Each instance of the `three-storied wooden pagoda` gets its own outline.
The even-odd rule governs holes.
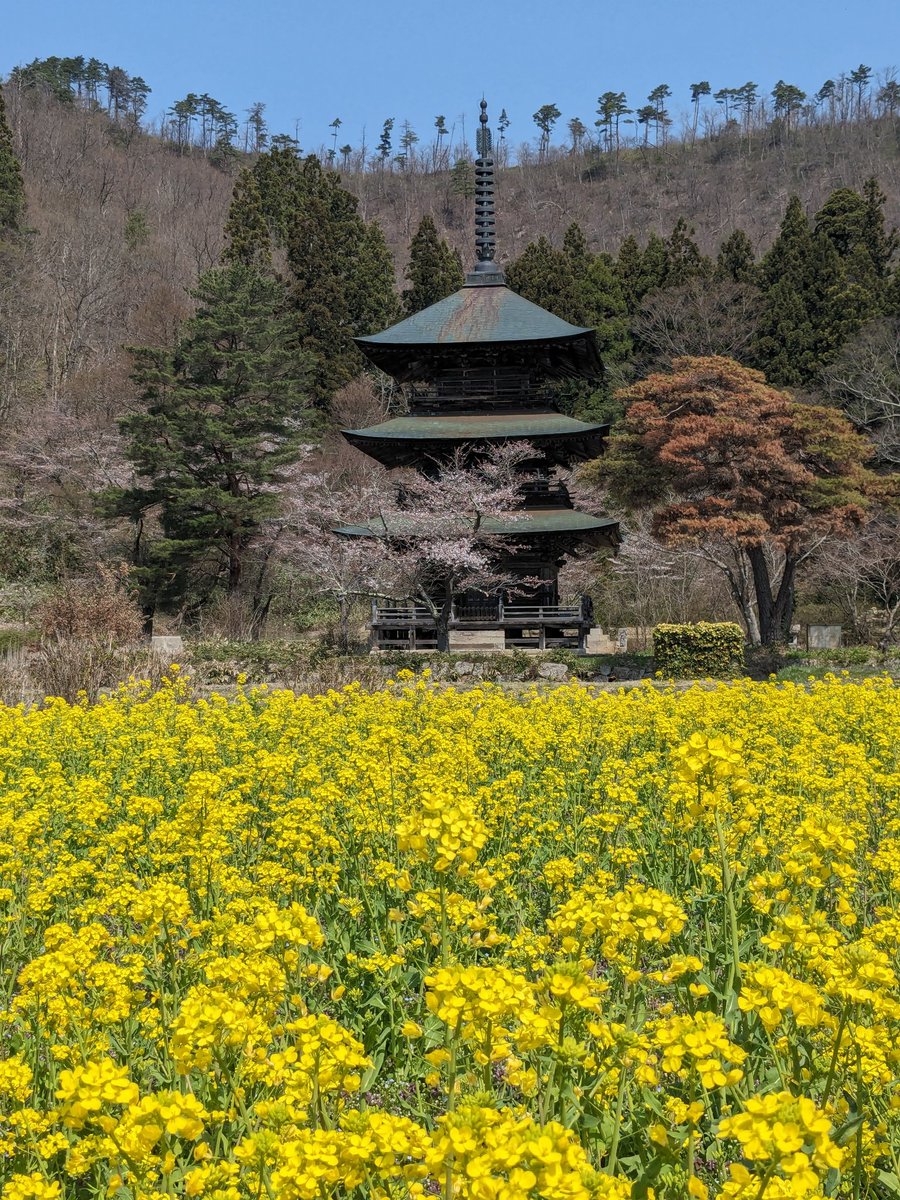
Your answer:
[[[489,446],[512,441],[528,442],[538,457],[528,463],[529,478],[522,488],[521,510],[510,523],[515,574],[532,582],[521,593],[454,597],[450,628],[451,648],[490,649],[561,646],[582,648],[592,621],[588,602],[560,605],[557,576],[565,558],[582,545],[615,546],[618,542],[617,522],[575,510],[565,484],[554,477],[557,470],[600,455],[609,426],[580,421],[558,411],[546,384],[564,378],[598,379],[603,373],[593,330],[572,325],[512,292],[495,260],[494,164],[485,103],[482,99],[475,192],[476,264],[459,291],[381,332],[355,339],[370,361],[409,389],[409,412],[367,428],[342,431],[348,442],[389,468],[407,467],[432,472],[463,449],[473,460]],[[373,645],[382,649],[424,649],[436,646],[436,623],[428,608],[407,603],[376,602],[372,612]]]

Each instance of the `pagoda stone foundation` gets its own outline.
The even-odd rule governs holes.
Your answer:
[[[562,413],[553,400],[552,384],[561,379],[600,379],[602,370],[593,330],[574,326],[512,292],[494,258],[493,160],[483,100],[476,169],[476,265],[459,291],[383,331],[356,340],[367,359],[407,389],[409,411],[370,427],[342,431],[348,442],[388,468],[411,468],[432,474],[460,454],[473,463],[500,444],[527,443],[534,451],[524,468],[519,507],[509,520],[488,521],[491,535],[510,538],[503,574],[524,583],[495,594],[466,593],[453,596],[448,648],[459,651],[566,648],[585,651],[594,623],[588,598],[561,604],[557,576],[566,558],[585,549],[618,545],[617,522],[578,511],[557,473],[602,453],[609,426],[581,421]],[[372,644],[377,649],[434,650],[437,646],[437,624],[427,605],[379,599],[372,606]],[[348,526],[335,531],[346,536],[367,536],[365,527]]]

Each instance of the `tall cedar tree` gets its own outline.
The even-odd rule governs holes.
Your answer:
[[[870,498],[880,493],[884,486],[865,465],[872,449],[836,409],[798,404],[789,395],[768,386],[763,375],[722,357],[675,359],[671,373],[658,373],[618,393],[625,406],[624,421],[610,440],[607,454],[585,470],[588,478],[606,483],[615,499],[632,509],[652,507],[655,534],[669,544],[729,545],[736,559],[748,562],[755,590],[755,613],[748,611],[734,574],[729,579],[733,597],[744,612],[750,631],[767,644],[789,639],[797,569],[812,546],[825,534],[848,534],[860,524]],[[783,551],[784,567],[776,586],[767,547]]]
[[[235,184],[224,231],[226,242],[223,261],[265,268],[271,265],[271,239],[257,179],[253,171],[245,168],[239,174]]]
[[[439,237],[434,221],[430,214],[425,214],[422,219],[416,232],[411,239],[406,277],[411,286],[402,293],[405,315],[411,315],[450,295],[464,285],[464,275],[459,253],[451,248],[445,239]]]
[[[680,286],[696,276],[711,276],[713,272],[713,264],[702,255],[693,237],[694,229],[688,226],[684,218],[679,218],[665,243],[666,259],[666,268],[663,286],[668,287]]]
[[[561,251],[556,251],[545,237],[530,244],[506,273],[511,287],[526,298],[576,325],[595,329],[602,361],[609,367],[628,359],[632,349],[626,300],[611,259],[604,255],[592,255],[581,227],[575,222],[567,229]],[[569,408],[586,418],[608,419],[611,394],[606,386],[598,390],[569,382],[560,388],[558,399],[565,409]]]
[[[298,343],[310,358],[308,393],[315,404],[323,408],[337,389],[354,377],[365,365],[352,340],[357,335],[370,333],[391,323],[398,316],[393,261],[379,225],[361,220],[356,197],[342,186],[339,173],[324,169],[316,155],[300,158],[292,147],[280,144],[258,158],[252,169],[260,199],[262,214],[272,240],[286,255]],[[250,189],[240,198],[251,245],[258,244],[255,200]],[[238,245],[232,236],[229,244],[237,253]]]
[[[760,263],[759,276],[764,298],[752,352],[754,362],[776,384],[787,386],[808,386],[816,380],[820,371],[835,355],[843,343],[869,315],[867,298],[862,288],[848,283],[838,252],[825,231],[813,232],[797,195],[790,198],[777,240]]]
[[[274,489],[283,467],[297,459],[303,436],[306,394],[283,284],[256,268],[236,263],[204,273],[193,293],[198,309],[185,323],[174,351],[136,349],[134,379],[141,390],[140,408],[121,423],[129,458],[143,484],[118,497],[118,510],[137,519],[157,508],[163,535],[139,566],[148,606],[180,604],[190,597],[201,602],[220,585],[231,595],[248,595],[259,581],[248,578],[248,550],[259,525],[278,508]]]
[[[14,152],[12,134],[7,118],[2,88],[0,88],[0,236],[5,232],[13,232],[19,229],[24,218],[25,208],[25,192],[20,164]]]
[[[632,353],[627,304],[611,258],[604,254],[594,255],[589,251],[584,233],[578,223],[573,223],[566,231],[563,244],[563,257],[574,281],[577,295],[577,304],[573,314],[576,323],[595,329],[601,358],[607,365],[624,361]]]
[[[746,233],[738,227],[721,243],[717,257],[716,272],[720,278],[736,283],[753,284],[757,283],[757,272],[752,244]]]
[[[591,254],[582,229],[574,222],[566,231],[562,250],[556,251],[544,236],[528,245],[523,253],[506,271],[510,287],[526,298],[577,326],[595,328],[603,361],[616,362],[628,357],[631,348],[628,327],[628,310],[621,285],[608,258]]]
[[[669,270],[667,243],[657,234],[651,231],[646,248],[642,250],[633,235],[628,235],[621,244],[618,257],[615,264],[615,270],[630,314],[635,315],[645,297],[651,292],[665,285]]]
[[[862,195],[849,188],[836,189],[816,215],[815,230],[828,236],[839,256],[852,293],[853,304],[861,319],[871,319],[885,312],[886,286],[892,261],[898,245],[897,230],[888,231],[885,225],[884,206],[886,199],[874,176],[865,182]]]
[[[562,319],[578,325],[582,325],[581,297],[566,256],[555,249],[543,234],[537,241],[529,244],[522,253],[506,270],[506,277],[510,287],[526,299],[546,309]]]

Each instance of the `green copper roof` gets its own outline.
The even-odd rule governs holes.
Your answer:
[[[501,440],[513,438],[527,439],[566,436],[588,436],[604,432],[609,426],[598,424],[590,424],[556,412],[494,412],[481,414],[413,415],[400,416],[367,428],[341,431],[352,442],[364,442],[369,439],[410,440]]]
[[[582,336],[594,331],[570,324],[504,286],[464,287],[453,294],[381,332],[355,339],[363,347],[433,345],[557,340]]]
[[[618,522],[611,518],[597,517],[571,509],[564,508],[524,509],[507,518],[486,519],[483,527],[488,533],[515,538],[554,534],[583,535],[587,536],[602,533],[614,540],[618,541]],[[384,520],[379,517],[366,525],[353,525],[338,527],[333,531],[340,535],[354,537],[383,536],[385,529]],[[415,520],[411,519],[408,528],[390,530],[398,535],[415,535]]]
[[[573,509],[559,508],[526,510],[516,515],[516,519],[507,521],[487,519],[484,527],[491,533],[515,537],[542,534],[567,533],[591,533],[603,530],[613,531],[618,528],[618,522],[613,519],[593,516]]]

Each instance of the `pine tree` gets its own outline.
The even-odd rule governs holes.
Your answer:
[[[422,219],[416,232],[411,239],[406,277],[411,286],[403,292],[404,311],[408,315],[412,315],[451,294],[463,286],[464,277],[459,254],[450,247],[444,238],[440,238],[432,217],[427,213]]]
[[[245,168],[240,173],[234,186],[232,199],[224,229],[226,247],[222,257],[224,262],[238,262],[248,266],[268,267],[271,263],[271,240],[255,172]]]
[[[717,258],[716,272],[720,277],[738,283],[756,283],[757,273],[752,244],[743,229],[737,228],[722,242]]]
[[[163,535],[140,566],[140,575],[149,607],[203,600],[219,585],[230,595],[248,595],[258,581],[249,578],[249,549],[259,525],[278,509],[275,490],[283,468],[297,458],[304,430],[306,395],[284,288],[280,282],[255,267],[234,263],[203,274],[194,293],[198,309],[184,324],[175,350],[136,349],[134,379],[142,391],[140,409],[121,423],[129,457],[142,484],[115,497],[117,510],[136,519],[156,506]]]
[[[25,215],[25,194],[21,168],[13,147],[12,132],[7,120],[2,87],[0,87],[0,237],[5,232],[12,232],[20,229]]]

